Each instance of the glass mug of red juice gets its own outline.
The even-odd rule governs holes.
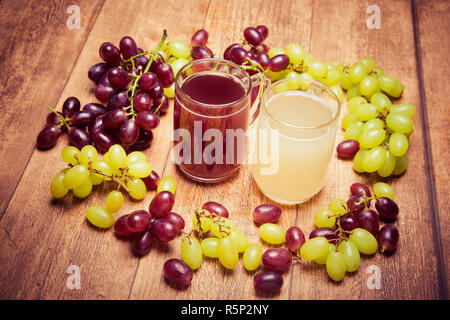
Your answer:
[[[174,143],[172,155],[175,163],[186,176],[197,181],[210,183],[224,180],[238,171],[245,158],[246,146],[246,130],[259,113],[259,98],[263,89],[268,85],[268,79],[264,74],[258,73],[251,76],[241,67],[229,61],[218,59],[200,59],[187,64],[178,72],[175,82],[174,117]]]

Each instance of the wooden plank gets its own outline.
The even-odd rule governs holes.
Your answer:
[[[67,13],[66,8],[70,5],[70,1],[47,1],[43,6],[41,1],[1,1],[0,6],[0,80],[1,85],[0,94],[0,133],[2,140],[0,147],[0,163],[7,165],[7,170],[1,170],[0,177],[0,217],[2,216],[29,160],[34,147],[37,134],[45,124],[46,106],[55,105],[68,78],[70,73],[103,2],[102,0],[90,1],[80,1],[79,5],[81,9],[81,29],[69,30],[66,26]]]
[[[417,12],[417,27],[419,36],[417,45],[420,51],[423,95],[421,103],[426,111],[423,115],[425,119],[425,128],[428,132],[427,141],[428,151],[427,167],[430,178],[434,179],[434,188],[430,191],[434,193],[437,204],[435,215],[435,240],[442,248],[441,266],[439,271],[441,294],[441,298],[448,299],[449,294],[448,290],[450,258],[450,231],[448,227],[450,220],[447,207],[449,199],[448,191],[450,187],[450,169],[448,165],[449,143],[447,128],[450,121],[450,115],[444,95],[447,89],[446,83],[448,78],[446,75],[450,64],[450,59],[448,52],[450,45],[447,33],[450,28],[450,3],[446,1],[437,1],[429,2],[413,1],[414,8]]]
[[[400,243],[396,253],[390,256],[378,254],[369,258],[362,258],[360,267],[355,274],[346,276],[338,285],[327,278],[326,272],[323,268],[303,263],[295,272],[291,298],[329,299],[431,299],[439,297],[436,272],[437,268],[437,259],[432,238],[430,204],[427,196],[426,171],[423,166],[424,160],[423,154],[424,144],[421,126],[420,107],[417,115],[414,119],[415,131],[411,137],[410,164],[406,173],[400,177],[387,180],[396,191],[396,201],[400,208],[400,214],[396,225],[400,232]],[[413,55],[414,43],[410,3],[406,1],[382,1],[377,3],[381,10],[381,30],[369,30],[366,26],[366,8],[373,3],[369,1],[346,1],[345,6],[339,1],[316,1],[315,5],[311,41],[311,53],[321,60],[336,62],[345,61],[355,62],[363,56],[373,56],[376,62],[384,71],[400,80],[404,85],[405,91],[400,101],[412,103],[419,107],[419,96],[416,69],[416,62]],[[354,182],[375,183],[379,179],[371,176],[362,176],[353,172],[351,162],[334,159],[331,165],[330,182],[322,193],[322,197],[312,202],[311,206],[300,208],[297,224],[307,229],[312,229],[314,212],[336,198],[347,198],[349,193],[348,188]],[[370,290],[365,283],[371,274],[366,273],[370,265],[379,266],[381,273],[381,290]],[[338,132],[337,142],[343,141],[343,132]],[[348,112],[344,107],[341,116]]]
[[[270,32],[267,42],[270,46],[297,41],[306,47],[309,41],[312,1],[281,2],[265,1],[251,1],[247,2],[237,1],[212,1],[204,25],[210,36],[209,47],[221,57],[226,46],[239,40],[245,27],[263,24],[269,26]],[[162,276],[162,266],[167,259],[174,257],[180,258],[179,246],[181,241],[181,236],[167,246],[157,248],[158,255],[151,254],[141,259],[130,298],[169,299],[243,299],[266,298],[255,295],[252,278],[255,273],[247,273],[240,262],[234,271],[225,271],[218,261],[205,260],[199,270],[195,272],[193,281],[189,289],[181,291],[168,287]],[[205,201],[217,201],[224,204],[228,209],[236,227],[247,235],[251,242],[260,242],[258,232],[251,219],[251,213],[254,207],[262,203],[271,202],[263,196],[253,181],[249,168],[242,167],[238,175],[223,183],[212,185],[194,183],[181,176],[172,163],[168,163],[164,173],[176,176],[178,185],[174,210],[183,215],[190,231],[194,207],[200,207]],[[284,206],[280,225],[286,228],[294,223],[297,210],[296,206]],[[287,299],[289,295],[292,267],[290,272],[283,275],[285,283],[280,294],[270,298]],[[182,39],[188,39],[195,29],[203,26],[193,23],[192,27],[186,28]],[[296,14],[289,14],[286,22],[286,12],[291,12]]]

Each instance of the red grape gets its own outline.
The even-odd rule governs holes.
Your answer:
[[[38,149],[48,149],[54,146],[62,132],[62,131],[58,126],[54,125],[50,125],[41,130],[37,137],[37,141],[36,141]]]
[[[238,43],[235,43],[226,48],[224,52],[224,59],[228,60],[232,60],[231,57],[231,50],[233,50],[235,48],[242,48],[242,44]]]
[[[117,67],[113,67],[108,71],[107,75],[108,79],[114,87],[119,89],[123,89],[127,87],[130,81],[129,77],[127,72]]]
[[[138,82],[138,87],[142,90],[146,92],[150,92],[158,83],[157,80],[157,76],[152,72],[147,72],[143,74],[142,75]]]
[[[289,64],[289,58],[287,55],[283,54],[278,54],[270,59],[269,66],[270,70],[274,72],[276,72],[284,70]]]
[[[153,170],[152,171],[148,177],[142,178],[142,180],[145,184],[146,185],[146,189],[150,191],[151,190],[155,190],[157,189],[157,185],[160,179],[159,175]]]
[[[149,147],[150,146],[153,139],[153,133],[150,131],[145,130],[141,129],[139,133],[139,135],[138,139],[134,145],[132,147],[133,150],[143,150]]]
[[[326,228],[325,227],[321,228],[315,229],[310,233],[309,238],[310,239],[317,237],[324,237],[326,238],[333,243],[337,243],[336,242],[339,238],[338,234],[335,229],[331,228]]]
[[[375,237],[378,232],[379,228],[379,220],[378,215],[374,210],[367,209],[360,211],[356,216],[359,227],[363,228],[371,233],[372,233]]]
[[[360,195],[354,195],[349,198],[347,202],[347,206],[351,211],[351,213],[355,215],[359,212],[365,209],[365,205],[363,201],[365,200],[364,196]],[[370,207],[370,200],[367,200],[367,207]],[[356,204],[360,202],[360,204]]]
[[[151,130],[155,128],[159,125],[159,117],[156,115],[151,111],[142,111],[137,114],[136,118],[136,122],[139,127],[146,130]]]
[[[72,115],[71,120],[71,125],[81,128],[85,128],[89,126],[94,125],[93,124],[95,120],[95,116],[91,113],[88,111],[80,111]]]
[[[121,109],[114,109],[112,110],[107,112],[102,119],[103,124],[105,128],[110,129],[116,129],[120,128],[121,125],[128,120],[128,117],[127,112]]]
[[[282,287],[283,283],[283,279],[279,273],[275,271],[265,271],[255,275],[255,276],[253,280],[254,284],[254,289],[259,292],[270,292],[277,291]]]
[[[78,149],[82,149],[85,146],[91,144],[91,140],[90,137],[85,130],[75,127],[71,127],[68,132],[68,137],[70,144],[78,148]]]
[[[128,94],[124,91],[120,91],[113,94],[112,94],[108,101],[107,105],[107,109],[109,110],[114,109],[118,109],[126,107],[129,103],[129,99]]]
[[[202,209],[204,209],[208,211],[213,214],[215,214],[222,217],[229,218],[229,214],[228,210],[224,206],[219,203],[212,201],[208,201],[210,202],[207,202],[202,205]]]
[[[152,105],[152,100],[151,96],[147,93],[142,91],[138,92],[134,95],[133,101],[135,109],[139,111],[143,111],[150,110],[150,109]]]
[[[286,249],[282,248],[272,248],[265,251],[263,255],[262,260],[264,267],[270,270],[279,271],[283,271],[287,270],[291,266],[292,260],[292,256],[290,252]]]
[[[355,155],[359,150],[360,149],[359,142],[355,140],[345,140],[338,144],[338,145],[336,150],[339,157],[343,159],[353,159]]]
[[[381,217],[388,220],[392,220],[397,218],[399,211],[399,209],[396,203],[392,200],[386,197],[382,197],[377,199],[375,205],[376,209]]]
[[[253,46],[258,46],[264,39],[263,35],[255,28],[251,27],[247,27],[246,29],[245,27],[243,34],[246,41]]]
[[[102,104],[96,103],[87,103],[83,108],[84,111],[88,111],[93,114],[96,117],[102,114],[106,113],[106,109]]]
[[[141,67],[144,71],[149,61],[149,59],[147,57],[143,56],[139,56],[134,59],[136,69],[137,68]]]
[[[162,63],[157,67],[156,71],[156,75],[160,81],[163,87],[166,88],[170,87],[174,82],[174,76],[172,68],[170,65],[166,63]]]
[[[129,214],[125,214],[127,215],[122,216],[118,219],[115,221],[114,228],[116,234],[122,237],[126,237],[130,236],[134,234],[135,233],[130,230],[129,230],[126,224]]]
[[[191,39],[191,43],[192,47],[201,46],[205,46],[208,40],[208,36],[209,36],[207,31],[203,29],[198,29],[194,34]]]
[[[191,49],[191,55],[194,61],[195,60],[208,58],[212,58],[213,57],[213,53],[212,52],[209,48],[201,46],[196,46]]]
[[[269,32],[268,28],[264,25],[258,25],[256,28],[263,38],[264,41],[267,37]]]
[[[347,231],[350,231],[358,227],[359,226],[358,221],[356,217],[350,214],[347,214],[340,217],[340,221],[339,221],[341,228]]]
[[[95,82],[96,83],[98,83],[101,77],[108,71],[109,67],[106,63],[98,63],[94,65],[89,69],[88,74],[89,79]]]
[[[399,234],[398,230],[395,226],[391,225],[385,225],[384,227],[380,229],[378,234],[377,237],[378,245],[380,252],[391,252],[395,250],[397,246],[399,239]]]
[[[134,144],[137,140],[139,136],[139,128],[137,124],[135,119],[129,119],[121,125],[119,131],[119,138],[123,147],[128,147]]]
[[[115,91],[115,89],[111,86],[109,85],[99,84],[95,89],[94,93],[96,98],[102,103],[107,103],[107,102]]]
[[[169,212],[164,216],[164,220],[166,220],[172,222],[176,227],[179,233],[185,226],[185,222],[183,218],[178,214],[174,212]]]
[[[187,286],[191,283],[193,276],[193,272],[188,265],[181,260],[173,258],[166,261],[163,267],[163,273],[165,278],[170,282],[176,285],[181,286]]]
[[[147,211],[143,210],[137,210],[139,211],[135,211],[129,215],[126,221],[126,226],[128,230],[135,233],[144,232],[144,231],[149,229],[151,225],[151,217],[149,213]]]
[[[350,187],[350,191],[351,195],[365,195],[366,197],[370,197],[371,195],[370,189],[365,185],[360,183],[353,183]]]
[[[297,252],[305,242],[305,237],[302,231],[299,227],[295,226],[291,226],[286,232],[285,244],[288,249],[292,252]]]
[[[156,195],[152,200],[149,206],[149,211],[152,216],[157,219],[160,219],[164,217],[172,208],[174,204],[174,196],[171,192],[167,191],[163,191],[156,194]]]
[[[153,101],[153,107],[155,108],[159,108],[158,111],[160,113],[164,113],[168,111],[169,106],[169,102],[167,96],[163,95],[162,97],[158,98]]]
[[[274,204],[262,204],[258,206],[253,210],[253,218],[255,223],[257,224],[272,223],[276,222],[279,218],[281,214],[281,209],[278,205]]]
[[[177,236],[179,231],[175,224],[168,220],[162,219],[157,219],[155,220],[154,220],[151,226],[151,231],[153,236],[154,236],[159,240],[163,242],[168,242],[172,240]]]
[[[257,55],[256,60],[256,61],[265,69],[269,68],[270,60],[270,59],[269,55],[265,52],[261,52]]]
[[[116,142],[113,136],[109,133],[102,129],[94,131],[91,133],[92,140],[96,148],[102,153],[106,153],[112,145],[116,144]]]
[[[80,101],[75,97],[68,97],[64,102],[62,108],[62,114],[66,117],[70,117],[77,112],[80,111]]]
[[[150,230],[147,230],[143,232],[136,235],[133,242],[132,247],[133,252],[138,256],[142,256],[146,254],[150,251],[152,243],[152,235]]]
[[[111,43],[109,42],[104,42],[100,47],[99,52],[100,56],[104,61],[110,65],[115,66],[119,65],[121,58],[120,53],[118,48]]]
[[[124,59],[127,60],[132,57],[136,55],[137,55],[137,46],[133,38],[129,37],[130,36],[126,36],[121,39],[119,46],[120,50],[120,51]]]
[[[230,57],[233,62],[239,65],[240,65],[247,61],[248,56],[248,52],[244,49],[240,47],[234,47],[230,52]]]

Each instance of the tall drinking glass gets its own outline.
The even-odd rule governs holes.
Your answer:
[[[327,87],[318,82],[299,78],[282,80],[274,83],[264,92],[261,103],[261,109],[256,130],[256,136],[254,148],[254,158],[251,167],[253,177],[262,192],[268,197],[277,202],[284,204],[295,204],[304,202],[319,192],[324,185],[331,157],[333,152],[337,125],[340,109],[340,102],[334,93]]]
[[[193,61],[182,68],[177,75],[175,82],[174,117],[174,138],[173,157],[180,170],[187,176],[192,179],[203,182],[217,182],[225,179],[237,172],[245,157],[246,147],[246,132],[249,124],[258,114],[259,104],[256,98],[266,84],[266,77],[260,73],[251,76],[241,67],[229,61],[218,59],[203,59]]]

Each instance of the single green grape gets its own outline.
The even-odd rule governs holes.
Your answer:
[[[374,192],[375,196],[380,197],[386,197],[394,201],[395,193],[392,187],[387,184],[383,182],[377,182],[373,187]]]
[[[354,98],[355,97],[361,96],[361,93],[359,91],[358,84],[352,84],[347,90],[347,98],[350,99]]]
[[[125,151],[121,145],[117,144],[116,144],[112,146],[111,146],[108,152],[109,156],[109,160],[108,162],[113,169],[115,169],[122,168],[126,166],[126,161],[127,157]]]
[[[105,205],[107,210],[112,213],[119,211],[124,201],[124,197],[121,191],[111,191],[108,195],[106,199],[106,203]]]
[[[339,244],[338,248],[338,252],[342,253],[344,257],[344,259],[346,263],[346,271],[349,272],[353,272],[357,270],[360,264],[360,255],[359,251],[357,247],[352,241],[344,240]]]
[[[354,97],[349,100],[347,106],[348,110],[352,113],[356,112],[359,106],[366,104],[367,104],[367,100],[363,97],[359,96],[355,97]]]
[[[399,175],[405,172],[407,168],[409,163],[409,159],[407,155],[406,154],[400,157],[396,157],[396,162],[395,167],[393,173],[393,175]]]
[[[77,159],[78,159],[80,152],[81,151],[77,148],[73,146],[68,146],[61,151],[61,156],[62,160],[69,164],[75,165],[79,163]]]
[[[235,227],[231,220],[227,218],[223,217],[216,217],[212,220],[211,227],[211,232],[218,238],[223,238],[227,236],[234,230],[235,230]]]
[[[347,140],[357,140],[357,141],[363,130],[363,123],[362,121],[358,121],[353,123],[346,129],[344,136],[344,139]]]
[[[283,229],[279,226],[275,224],[271,223],[264,223],[266,224],[262,224],[259,228],[259,234],[262,240],[263,240],[268,243],[273,244],[280,244],[284,242],[285,238],[285,230]]]
[[[395,132],[403,133],[409,135],[413,130],[413,122],[411,118],[402,114],[390,113],[386,118],[386,123],[388,127],[388,128]]]
[[[395,98],[399,98],[402,94],[404,90],[404,89],[403,85],[398,81],[396,79],[396,84],[393,90],[391,90],[388,94]]]
[[[137,161],[128,165],[128,173],[132,176],[139,178],[143,178],[149,176],[152,171],[152,167],[151,166],[148,162],[144,161]]]
[[[363,121],[367,121],[376,118],[378,114],[377,113],[377,108],[375,105],[368,103],[362,105],[357,108],[356,113],[358,120]]]
[[[363,130],[363,131],[367,131],[377,129],[384,129],[384,123],[381,119],[377,118],[376,119],[372,119],[364,123]]]
[[[341,72],[340,84],[343,90],[348,90],[353,84],[350,79],[348,72],[344,71]]]
[[[144,182],[139,178],[134,178],[136,179],[129,180],[126,182],[126,186],[129,191],[129,195],[134,199],[137,200],[141,200],[145,197],[147,190]]]
[[[88,207],[86,211],[86,217],[89,222],[93,225],[100,228],[107,228],[111,227],[114,223],[114,218],[111,213],[108,212],[106,208],[97,205],[93,205],[93,206]]]
[[[323,83],[328,86],[330,87],[337,84],[340,80],[341,76],[340,72],[334,67],[331,67],[328,71],[327,75],[326,76],[323,80]],[[340,89],[340,86],[339,87]]]
[[[340,85],[339,84],[335,84],[329,87],[331,91],[333,91],[336,95],[340,103],[342,103],[343,97],[344,97],[344,93]]]
[[[170,87],[162,89],[164,90],[164,94],[168,97],[166,98],[174,98],[175,92],[175,83],[173,83]]]
[[[243,264],[245,268],[249,271],[253,271],[257,269],[260,265],[262,261],[262,256],[263,254],[261,246],[257,244],[250,244],[245,251],[243,257]]]
[[[377,106],[378,110],[381,111],[385,108],[386,108],[389,110],[391,107],[392,103],[389,98],[389,97],[382,93],[377,92],[373,94],[370,99],[370,103]]]
[[[329,247],[327,252],[323,255],[313,261],[316,262],[318,264],[322,265],[326,264],[327,256],[328,258],[329,253],[336,250],[335,244],[329,243]]]
[[[79,154],[79,158],[78,159],[81,164],[86,164],[86,165],[91,162],[96,161],[98,156],[98,153],[95,147],[91,145],[85,145],[81,150]]]
[[[295,84],[295,80],[290,81],[282,82],[281,82],[274,85],[274,86],[273,90],[275,94],[292,90],[291,87],[290,82],[294,82]]]
[[[409,146],[409,142],[407,137],[403,134],[398,132],[395,132],[390,136],[389,141],[389,149],[392,154],[397,157],[403,156],[408,150]]]
[[[133,151],[127,155],[126,165],[129,167],[131,163],[138,162],[145,162],[147,161],[146,157],[144,153],[140,151]]]
[[[185,66],[185,65],[189,63],[189,61],[188,60],[184,58],[180,58],[173,61],[170,65],[171,66],[173,71],[174,77],[178,74],[179,70]]]
[[[364,229],[360,228],[356,228],[352,230],[352,232],[349,237],[349,240],[354,243],[360,252],[364,254],[373,254],[376,252],[378,248],[378,244],[376,238],[368,231]]]
[[[389,92],[391,92],[395,89],[397,81],[392,77],[387,75],[380,75],[379,77],[378,75],[378,80],[380,89],[389,94]]]
[[[164,191],[168,191],[175,195],[176,189],[176,181],[174,177],[169,175],[167,175],[160,179],[157,186],[157,193]]]
[[[310,239],[305,242],[300,249],[300,256],[305,260],[315,260],[319,258],[328,252],[329,246],[328,240],[324,237],[317,237]]]
[[[383,147],[379,146],[369,150],[367,154],[364,157],[362,164],[365,171],[371,173],[376,171],[380,168],[381,168],[384,163],[386,159],[386,151]]]
[[[237,249],[238,253],[241,253],[245,251],[249,245],[249,243],[248,239],[242,232],[235,230],[233,230],[229,236],[232,240],[236,249]]]
[[[364,65],[366,69],[367,72],[370,72],[375,66],[375,62],[373,58],[369,57],[364,57],[360,59],[358,63]]]
[[[393,172],[395,168],[396,164],[396,157],[388,150],[386,150],[386,159],[384,163],[377,171],[378,174],[382,177],[386,177],[390,176]]]
[[[75,196],[81,199],[84,198],[85,198],[91,193],[93,185],[92,181],[89,177],[84,183],[77,187],[73,188],[72,193],[73,191],[74,196]]]
[[[305,58],[303,63],[304,67],[306,67],[307,70],[314,61],[315,63],[315,58],[310,54],[308,52],[305,56]]]
[[[97,170],[101,172],[106,175],[111,176],[113,172],[113,170],[107,162],[103,160],[97,160],[91,164],[91,167],[95,170]],[[91,175],[95,176],[97,178],[102,180],[109,181],[112,179],[110,178],[105,176],[97,173],[92,173]]]
[[[181,253],[182,259],[192,270],[196,270],[201,266],[203,258],[202,250],[201,246],[199,242],[196,238],[192,236],[188,236],[182,240],[180,249]]]
[[[342,128],[345,130],[352,124],[358,121],[357,117],[355,113],[350,113],[345,116],[344,117],[342,121]]]
[[[175,41],[170,41],[168,48],[171,55],[176,57],[179,58],[186,58],[190,56],[190,50],[187,44],[180,40],[173,40]]]
[[[272,47],[272,49],[271,47],[267,53],[269,56],[271,58],[277,55],[282,54],[286,54],[286,51],[284,49],[277,47]]]
[[[308,73],[316,80],[320,80],[326,77],[328,72],[327,68],[325,64],[321,62],[312,62],[309,67],[308,69]]]
[[[356,154],[353,160],[353,167],[356,172],[360,173],[364,173],[365,171],[364,167],[363,166],[363,161],[369,150],[361,149]]]
[[[307,90],[310,84],[310,82],[306,81],[300,81],[300,90],[304,90],[303,91]],[[310,81],[314,80],[312,76],[308,73],[305,72],[300,75],[300,78],[305,79]]]
[[[53,197],[58,199],[62,198],[67,194],[69,190],[65,187],[63,182],[65,173],[63,172],[59,172],[53,179],[50,185],[50,191]]]
[[[349,73],[350,81],[351,79],[352,83],[356,84],[361,82],[368,72],[366,66],[360,63],[357,63],[350,68]]]
[[[326,227],[327,228],[331,228],[335,225],[336,221],[335,213],[332,211],[328,209],[320,209],[315,215],[315,224],[317,228],[322,228]]]
[[[90,177],[91,180],[94,186],[97,185],[101,184],[104,180],[102,176],[98,174],[95,174],[91,172]]]
[[[295,43],[291,43],[286,46],[286,54],[289,58],[290,63],[297,65],[302,63],[305,57],[305,53],[301,46]]]
[[[284,90],[286,91],[291,90],[297,90],[300,88],[301,82],[301,81],[297,79],[286,82],[283,83],[286,83],[288,86],[288,90]],[[290,79],[299,78],[300,76],[300,74],[294,71],[291,71],[286,74],[285,79]]]
[[[75,166],[69,169],[64,176],[63,183],[65,188],[68,189],[73,189],[81,185],[88,179],[90,175],[89,171],[85,165],[75,165]]]
[[[382,144],[385,139],[386,135],[386,133],[384,129],[374,129],[370,130],[363,130],[358,140],[360,144],[360,146],[366,149],[370,149],[380,145],[381,144]]]
[[[211,237],[213,238],[206,238],[202,240],[201,245],[203,255],[204,255],[211,258],[218,258],[218,250],[219,240],[220,239],[216,238]]]
[[[332,251],[328,254],[326,262],[326,269],[329,276],[332,280],[337,281],[341,281],[345,275],[346,269],[347,267],[344,255],[340,252]]]
[[[343,215],[347,212],[347,208],[346,201],[341,199],[334,199],[336,200],[332,200],[329,205],[328,208],[336,214]]]
[[[376,77],[374,76],[368,75],[363,78],[359,84],[359,90],[361,94],[365,96],[370,96],[377,92],[376,91],[378,87],[378,81]]]
[[[232,239],[230,237],[226,237],[219,240],[218,251],[218,256],[219,260],[224,267],[228,269],[233,269],[235,268],[237,264],[239,259],[239,255],[237,250]]]
[[[410,117],[411,119],[416,113],[416,108],[414,105],[410,104],[399,104],[397,105],[392,105],[390,111],[393,114],[398,114]]]

